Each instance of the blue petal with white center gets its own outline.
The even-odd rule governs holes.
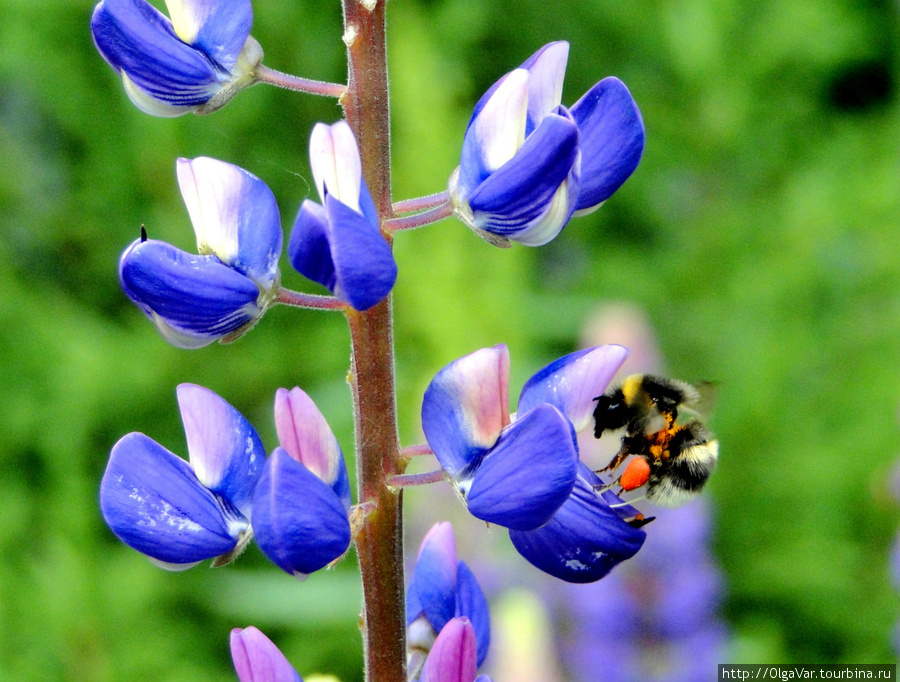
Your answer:
[[[500,78],[477,103],[464,138],[460,166],[451,177],[449,188],[455,215],[491,243],[505,247],[510,239],[529,246],[539,246],[555,238],[577,211],[589,212],[612,194],[636,168],[643,148],[643,127],[638,110],[626,88],[617,79],[607,78],[589,91],[570,112],[560,104],[569,46],[563,41],[544,45],[519,68]]]
[[[571,496],[559,509],[548,523],[534,530],[510,530],[510,537],[514,546],[521,555],[539,569],[567,582],[578,583],[594,582],[604,577],[619,563],[632,557],[641,547],[646,537],[645,532],[628,524],[624,519],[626,514],[634,512],[629,508],[611,508],[610,503],[619,503],[618,498],[608,492],[601,495],[592,488],[602,482],[584,465],[579,463],[579,472]]]
[[[235,165],[207,157],[192,159],[178,158],[176,167],[180,189],[195,231],[199,254],[214,255],[225,264],[252,280],[264,291],[271,290],[278,276],[278,261],[281,253],[283,237],[278,207],[274,195],[266,184],[254,175]]]
[[[219,496],[229,500],[247,519],[251,519],[251,504],[256,485],[261,475],[266,457],[263,445],[256,431],[243,415],[213,391],[194,384],[182,384],[177,387],[177,397],[187,440],[188,451],[191,464],[198,479],[204,486]]]
[[[156,116],[176,116],[191,111],[207,113],[220,107],[238,91],[254,82],[254,72],[262,58],[262,50],[249,33],[252,22],[252,12],[249,0],[229,0],[214,3],[209,0],[170,0],[168,4],[174,23],[144,0],[104,0],[95,7],[91,24],[95,45],[105,60],[121,75],[127,94],[141,110]]]
[[[237,166],[213,159],[201,157],[193,160],[177,159],[177,171],[180,188],[195,230],[200,256],[188,254],[164,242],[142,239],[133,243],[121,257],[119,272],[123,290],[153,321],[167,341],[181,348],[198,348],[218,340],[232,341],[252,326],[277,297],[280,277],[278,265],[283,240],[277,204],[269,188],[258,178]]]
[[[238,536],[249,524],[228,501],[217,497],[199,481],[193,470],[186,462],[143,434],[133,433],[123,437],[114,447],[100,487],[100,503],[103,516],[112,531],[126,544],[169,568],[187,568],[201,561],[226,554],[236,547]]]
[[[359,153],[353,133],[344,120],[331,126],[316,124],[310,140],[310,162],[323,205],[306,200],[298,213],[288,246],[289,258],[294,268],[304,276],[325,286],[337,297],[358,311],[365,311],[385,299],[392,289],[397,277],[397,268],[390,245],[381,234],[374,203],[362,177]]]
[[[469,511],[477,518],[511,528],[530,530],[547,522],[572,492],[578,455],[570,422],[552,405],[540,405],[522,415],[504,430],[496,444],[479,464],[470,484],[466,481],[460,483]]]
[[[348,549],[351,538],[350,525],[346,509],[340,499],[330,487],[302,464],[294,459],[282,448],[276,448],[267,463],[256,490],[253,507],[253,527],[256,540],[265,555],[283,570],[301,579],[340,558]]]
[[[164,338],[175,346],[183,348],[199,348],[241,330],[254,322],[263,312],[260,290],[253,281],[221,263],[217,257],[188,254],[166,243],[155,240],[142,241],[137,240],[123,253],[119,266],[120,282],[124,292],[154,323]]]

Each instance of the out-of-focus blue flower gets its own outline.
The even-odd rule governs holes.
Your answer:
[[[457,617],[448,621],[436,639],[423,668],[420,682],[492,682],[488,675],[477,675],[478,664],[476,660],[477,644],[475,631],[471,622],[465,617]]]
[[[139,109],[152,115],[170,117],[190,112],[208,113],[221,107],[240,90],[255,82],[255,70],[262,60],[263,52],[257,41],[249,36],[253,16],[250,0],[166,0],[171,20],[144,0],[104,0],[95,7],[91,24],[94,42],[101,55],[121,75],[127,95]]]
[[[581,215],[596,209],[624,183],[638,165],[644,146],[644,126],[639,111],[626,86],[614,77],[605,78],[590,89],[570,110],[560,104],[569,44],[561,41],[545,45],[515,70],[500,78],[477,103],[465,135],[460,166],[449,181],[455,215],[491,243],[507,246],[509,239],[532,247],[550,242],[564,227],[573,214]]]
[[[453,530],[449,521],[434,524],[421,543],[416,563],[407,591],[406,599],[408,642],[410,648],[425,651],[430,650],[436,637],[450,620],[456,617],[467,617],[474,629],[477,654],[477,667],[482,664],[487,654],[490,641],[490,621],[487,601],[474,575],[465,562],[457,559]]]
[[[722,577],[709,552],[709,514],[703,499],[680,508],[667,510],[654,521],[651,537],[636,558],[596,585],[569,587],[562,592],[567,621],[574,624],[564,639],[563,660],[567,661],[572,679],[587,682],[600,678],[610,682],[700,682],[708,678],[710,670],[727,658],[727,629],[719,614],[722,591]]]
[[[566,355],[535,374],[522,389],[517,416],[511,421],[508,408],[509,352],[504,345],[480,350],[455,361],[436,374],[423,399],[422,422],[426,439],[471,514],[480,519],[516,530],[533,530],[547,523],[572,493],[576,480],[578,457],[575,433],[591,423],[594,397],[602,392],[628,353],[622,346],[603,346]]]
[[[100,488],[100,503],[103,516],[112,531],[125,543],[148,556],[154,563],[171,570],[186,569],[204,560],[219,557],[226,561],[236,555],[250,538],[251,503],[255,487],[262,473],[265,453],[262,443],[252,426],[236,409],[210,390],[191,384],[181,384],[176,390],[187,439],[190,465],[142,433],[128,434],[114,445]]]
[[[230,645],[233,663],[240,682],[303,682],[300,676],[273,642],[256,627],[251,626],[243,629],[237,628],[232,630],[230,637]]]
[[[154,323],[167,341],[180,348],[199,348],[217,340],[230,341],[251,328],[277,296],[280,280],[278,266],[283,239],[278,208],[271,190],[258,178],[237,166],[209,158],[201,157],[193,160],[177,159],[177,172],[179,185],[196,233],[199,255],[189,254],[163,241],[138,239],[121,256],[119,267],[120,282],[124,291]]]
[[[322,204],[304,200],[296,219],[288,247],[290,261],[295,269],[306,277],[325,286],[337,297],[359,311],[367,310],[381,301],[389,294],[396,280],[397,269],[390,246],[380,232],[377,212],[362,175],[359,153],[354,135],[345,120],[332,125],[318,124],[313,129],[310,142],[310,157],[311,167]]]
[[[253,524],[256,540],[263,552],[283,570],[301,579],[341,557],[348,549],[351,539],[349,519],[350,497],[348,477],[342,453],[333,433],[313,401],[298,387],[290,391],[278,389],[275,403],[275,421],[281,447],[277,448],[267,462],[257,487],[253,502]]]

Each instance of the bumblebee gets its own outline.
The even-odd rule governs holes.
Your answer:
[[[679,409],[694,416],[701,401],[701,390],[685,382],[651,375],[628,376],[620,386],[594,399],[598,402],[593,414],[595,421],[594,436],[599,439],[604,432],[624,428],[620,450],[603,471],[615,470],[630,456],[635,455],[615,482],[626,492],[646,485],[645,498],[661,506],[677,507],[694,498],[702,489],[715,466],[718,458],[718,442],[697,416],[679,423]]]

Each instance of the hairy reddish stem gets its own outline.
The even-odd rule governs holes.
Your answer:
[[[402,494],[394,493],[386,484],[387,477],[403,473],[397,427],[391,297],[365,312],[348,311],[352,349],[351,381],[355,415],[356,460],[359,504],[374,503],[374,509],[363,521],[356,540],[363,587],[362,632],[366,682],[406,682],[405,604],[402,544]],[[346,118],[356,137],[361,156],[363,176],[370,191],[381,223],[392,218],[390,182],[390,125],[385,34],[385,1],[342,0],[344,16],[344,40],[347,46],[349,67],[347,91],[340,99]],[[382,230],[388,244],[392,243],[391,233]]]

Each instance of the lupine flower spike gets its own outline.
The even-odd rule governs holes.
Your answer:
[[[192,111],[201,114],[212,112],[221,107],[239,91],[256,82],[255,71],[264,55],[258,42],[249,35],[253,18],[250,0],[166,0],[171,20],[144,0],[104,0],[95,7],[91,24],[95,44],[103,58],[121,75],[127,95],[138,108],[151,115],[173,117]]]
[[[488,242],[507,247],[510,240],[531,246],[543,245],[553,239],[573,216],[591,212],[616,191],[637,167],[644,147],[644,128],[640,113],[625,84],[613,77],[605,78],[588,91],[570,110],[560,104],[569,46],[563,41],[547,44],[515,70],[500,78],[477,103],[465,135],[460,166],[452,175],[449,188],[455,214]]]
[[[338,298],[359,311],[367,310],[381,301],[390,293],[397,276],[397,269],[390,246],[380,232],[376,209],[362,175],[359,153],[354,135],[345,120],[332,125],[318,124],[313,129],[310,142],[310,162],[322,205],[305,199],[296,219],[288,247],[290,261],[294,268],[304,276],[325,286]]]
[[[277,204],[271,191],[261,180],[239,167],[214,159],[202,157],[193,160],[177,159],[177,172],[180,188],[196,234],[199,255],[189,254],[167,243],[142,237],[134,242],[122,255],[119,268],[120,281],[124,291],[154,323],[167,341],[180,348],[198,348],[218,340],[231,341],[252,327],[277,296],[279,281],[278,261],[282,247],[282,232]]]
[[[440,632],[422,670],[421,682],[492,682],[488,675],[477,675],[478,664],[476,659],[477,639],[472,623],[466,617],[452,618]]]
[[[218,563],[226,563],[240,552],[250,538],[251,500],[263,468],[265,452],[256,431],[236,409],[210,390],[191,384],[182,384],[176,389],[187,441],[190,464],[140,432],[126,435],[114,446],[100,487],[100,504],[104,519],[115,534],[125,543],[148,556],[154,563],[171,570],[186,569],[204,560],[219,557]]]
[[[482,590],[471,570],[463,561],[457,559],[453,529],[448,521],[434,524],[422,541],[413,573],[407,590],[406,605],[407,614],[408,646],[414,652],[427,652],[431,649],[436,637],[453,617],[467,617],[474,629],[477,666],[482,664],[487,654],[490,641],[490,627],[488,605]]]
[[[321,413],[307,394],[297,387],[290,391],[278,389],[275,402],[275,421],[281,447],[277,448],[267,462],[254,496],[254,532],[260,548],[277,565],[285,571],[301,579],[340,558],[347,550],[351,540],[350,525],[348,516],[351,501],[348,475],[341,450],[334,435]]]
[[[230,644],[233,663],[240,682],[304,682],[300,676],[273,642],[256,627],[251,626],[243,629],[236,628],[231,631]]]

